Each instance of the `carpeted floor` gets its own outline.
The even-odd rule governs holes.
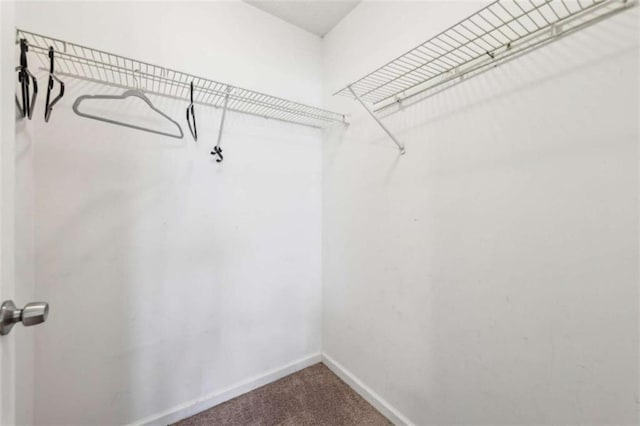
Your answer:
[[[181,426],[224,425],[285,425],[289,426],[318,425],[336,426],[341,425],[364,425],[368,426],[391,425],[388,420],[340,379],[324,365],[319,363],[292,374],[279,380],[176,423]]]

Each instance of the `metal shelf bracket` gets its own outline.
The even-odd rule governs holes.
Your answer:
[[[397,146],[399,150],[401,155],[404,155],[406,151],[404,145],[399,141],[397,139],[375,114],[370,108],[350,86],[348,86],[348,90],[351,92],[354,97],[377,123],[387,134]]]

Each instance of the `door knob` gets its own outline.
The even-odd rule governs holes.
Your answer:
[[[49,307],[48,303],[42,302],[33,302],[28,304],[22,309],[17,309],[13,301],[9,300],[2,303],[0,307],[0,335],[5,335],[9,333],[15,323],[22,322],[24,326],[30,326],[39,324],[46,321],[48,315]]]

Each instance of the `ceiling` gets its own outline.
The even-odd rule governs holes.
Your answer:
[[[361,1],[359,0],[290,0],[286,1],[276,0],[244,0],[245,2],[314,34],[323,37],[341,20]]]

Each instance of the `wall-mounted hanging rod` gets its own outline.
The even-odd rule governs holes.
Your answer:
[[[194,87],[194,103],[221,108],[228,99],[227,110],[293,123],[320,128],[335,123],[346,123],[346,117],[342,114],[307,105],[247,89],[238,88],[227,84],[115,54],[19,29],[16,37],[26,39],[32,53],[36,53],[45,68],[49,46],[54,47],[57,74],[129,89],[135,89],[134,79],[139,79],[142,90],[147,94],[152,94],[190,101],[190,82]],[[226,93],[229,88],[233,89],[227,98]]]
[[[634,6],[638,0],[524,0],[508,1],[496,0],[468,17],[360,79],[350,84],[334,94],[353,98],[362,104],[403,152],[403,146],[374,114],[395,105],[400,105],[409,98],[423,99],[417,95],[431,93],[434,88],[456,79],[460,81],[467,76],[477,74],[559,38]],[[373,104],[373,108],[367,107],[366,102]]]

